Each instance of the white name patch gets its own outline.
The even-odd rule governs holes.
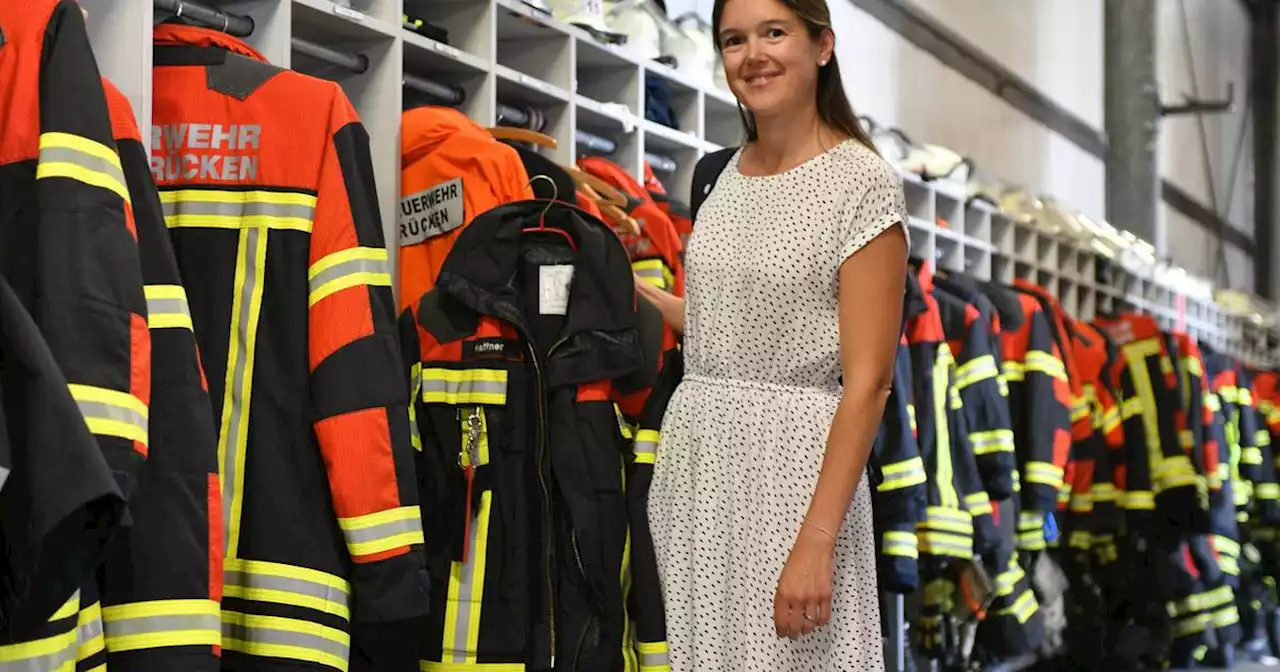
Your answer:
[[[463,178],[458,177],[418,192],[402,197],[398,216],[400,246],[410,246],[449,232],[461,227],[464,223]]]

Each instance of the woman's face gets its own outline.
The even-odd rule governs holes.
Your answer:
[[[718,39],[721,46],[724,67],[730,88],[741,102],[758,117],[772,117],[795,112],[814,102],[819,65],[830,59],[835,40],[828,31],[820,40],[812,39],[801,19],[779,0],[727,0],[722,14]]]

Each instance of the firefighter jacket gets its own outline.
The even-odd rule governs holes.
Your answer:
[[[1240,447],[1237,420],[1239,416],[1239,393],[1237,372],[1233,362],[1223,354],[1215,352],[1205,345],[1203,355],[1204,377],[1207,390],[1206,403],[1212,415],[1206,431],[1207,444],[1211,441],[1217,452],[1217,467],[1209,482],[1208,501],[1209,505],[1208,528],[1209,542],[1217,565],[1234,588],[1239,588],[1241,541],[1239,529],[1238,509],[1242,503],[1236,491],[1241,486],[1239,457]]]
[[[1280,437],[1280,373],[1272,371],[1261,371],[1253,375],[1254,390],[1253,395],[1257,408],[1257,421],[1261,430],[1257,442],[1258,452],[1256,456],[1252,452],[1247,453],[1250,466],[1249,472],[1253,484],[1253,509],[1252,518],[1256,524],[1268,527],[1280,526],[1280,485],[1274,460],[1277,442]],[[1266,441],[1261,441],[1263,432],[1266,436]],[[1252,461],[1256,457],[1256,466]]]
[[[403,385],[388,261],[364,129],[338,84],[274,67],[241,41],[211,29],[162,24],[155,29],[152,167],[185,289],[217,427],[225,556],[221,648],[226,666],[247,670],[346,669],[369,659],[375,669],[397,669],[415,657],[414,621],[427,611],[425,559],[408,418],[409,391]]]
[[[1227,527],[1219,519],[1217,502],[1224,501],[1231,503],[1232,530],[1248,520],[1248,512],[1253,486],[1249,465],[1259,465],[1262,451],[1257,447],[1258,433],[1257,416],[1251,389],[1240,384],[1245,372],[1228,355],[1214,351],[1205,346],[1205,375],[1210,389],[1217,401],[1217,420],[1222,426],[1219,469],[1217,477],[1219,488],[1210,492],[1211,524],[1214,535],[1221,535]],[[1263,443],[1269,443],[1269,435],[1263,431]],[[1246,463],[1246,452],[1250,459]]]
[[[78,590],[103,559],[107,540],[128,520],[122,501],[136,490],[136,475],[147,454],[150,381],[150,341],[134,223],[98,72],[78,5],[65,0],[0,4],[0,135],[0,268],[6,363],[0,371],[11,459],[0,472],[0,525],[5,537],[3,580],[0,584],[1,643],[0,659],[26,669],[55,669],[75,660]],[[101,637],[89,625],[85,644],[101,647]],[[82,421],[69,413],[73,402]]]
[[[401,197],[397,223],[399,236],[398,312],[416,307],[419,298],[432,288],[456,238],[471,220],[482,213],[501,204],[533,197],[530,179],[516,150],[494,138],[487,130],[452,108],[424,106],[404,111],[401,120]],[[571,192],[561,192],[567,201]]]
[[[1175,414],[1182,404],[1178,396],[1178,381],[1168,348],[1154,320],[1146,315],[1124,314],[1114,318],[1098,320],[1094,324],[1115,340],[1119,349],[1118,364],[1114,372],[1121,397],[1121,414],[1125,439],[1125,492],[1122,500],[1130,533],[1190,531],[1200,506],[1197,496],[1198,479],[1189,455],[1182,447]]]
[[[1003,368],[1009,391],[1009,400],[1020,478],[1019,516],[1017,546],[1024,551],[1039,551],[1047,547],[1043,529],[1045,515],[1057,509],[1060,491],[1064,488],[1065,471],[1071,448],[1070,417],[1070,389],[1060,349],[1054,337],[1053,323],[1036,296],[1025,292],[1015,292],[1020,325],[1002,330]]]
[[[1013,495],[1016,464],[1014,441],[1007,396],[1007,387],[1001,376],[1001,365],[993,309],[988,306],[986,315],[978,302],[986,299],[979,294],[949,284],[952,289],[936,286],[933,295],[938,304],[944,331],[957,363],[954,385],[964,406],[969,435],[985,492],[994,500],[1005,500]]]
[[[968,436],[962,401],[954,385],[956,370],[955,360],[943,331],[938,305],[931,292],[931,272],[926,267],[916,275],[909,276],[907,285],[906,336],[912,365],[913,397],[915,401],[918,440],[928,480],[926,484],[927,500],[925,519],[917,528],[919,553],[941,559],[970,559],[993,552],[999,544],[990,499],[982,487],[977,465]]]
[[[662,211],[671,221],[680,240],[680,259],[683,264],[685,250],[692,234],[693,224],[693,215],[689,206],[672,198],[654,174],[651,166],[647,160],[644,164],[645,176],[645,186],[649,195]]]
[[[618,165],[602,157],[584,157],[578,161],[579,167],[621,191],[628,199],[628,204],[623,210],[640,224],[641,235],[620,232],[619,236],[624,244],[632,261],[632,268],[640,278],[652,285],[678,296],[683,296],[684,290],[683,265],[681,261],[682,246],[674,225],[639,183]]]
[[[1123,464],[1124,438],[1119,408],[1110,381],[1117,352],[1114,345],[1106,335],[1087,323],[1073,322],[1071,326],[1073,355],[1081,382],[1082,394],[1088,409],[1092,432],[1088,437],[1073,444],[1074,461],[1071,467],[1071,496],[1063,527],[1069,548],[1092,553],[1101,564],[1107,564],[1115,559],[1115,537],[1121,530],[1120,492],[1116,480],[1116,467]]]
[[[420,300],[416,325],[401,321],[405,352],[425,355],[411,366],[410,377],[419,392],[413,418],[420,434],[419,470],[432,576],[431,610],[423,648],[425,670],[539,669],[582,670],[664,669],[666,655],[661,612],[648,596],[661,592],[659,585],[640,585],[656,577],[643,506],[628,497],[643,490],[655,434],[647,433],[632,443],[628,424],[620,420],[616,399],[653,379],[645,364],[633,277],[625,250],[606,225],[568,204],[527,200],[502,206],[478,216],[458,237],[433,290]],[[573,245],[560,236],[522,234],[540,222],[567,233]],[[642,432],[657,425],[656,409],[641,422]],[[626,588],[635,596],[633,613],[627,614]]]
[[[910,352],[905,336],[899,344],[895,360],[893,381],[881,424],[874,441],[869,463],[878,557],[878,573],[882,589],[896,593],[911,593],[919,586],[917,526],[924,522],[927,504],[926,476],[917,441]]]
[[[114,539],[101,574],[102,614],[108,663],[112,671],[218,670],[221,632],[220,607],[223,563],[221,497],[217,465],[217,437],[190,313],[146,153],[128,100],[108,81],[103,82],[136,224],[152,345],[152,378],[149,423],[149,455],[139,477],[139,488],[129,502],[134,525]]]

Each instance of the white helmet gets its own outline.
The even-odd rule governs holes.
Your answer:
[[[663,29],[673,30],[668,26],[663,25],[668,21],[665,15],[651,0],[616,0],[608,4],[606,11],[606,18],[609,32],[627,35],[627,45],[639,56],[647,60],[654,60],[663,55]]]
[[[690,80],[709,87],[713,82],[716,74],[723,75],[710,25],[694,12],[689,12],[674,19],[675,30],[664,43],[666,53],[676,58],[677,70]]]
[[[607,25],[605,19],[605,5],[604,0],[547,0],[556,19],[574,25],[583,25],[604,33],[612,32]]]

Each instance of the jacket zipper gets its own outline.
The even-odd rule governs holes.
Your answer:
[[[537,399],[539,432],[537,455],[539,483],[542,491],[545,514],[544,522],[545,528],[547,568],[545,573],[549,612],[549,647],[551,667],[555,668],[556,648],[556,607],[552,572],[555,565],[555,545],[553,507],[551,494],[543,468],[543,462],[547,460],[546,447],[549,442],[547,437],[545,391],[541,368],[532,339],[526,336],[526,344],[535,372],[536,394]],[[548,351],[548,360],[556,349],[568,339],[560,339]]]

